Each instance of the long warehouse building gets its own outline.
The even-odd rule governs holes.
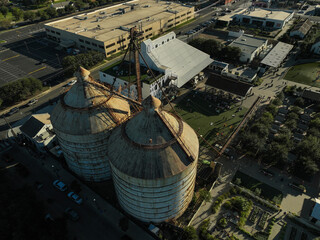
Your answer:
[[[114,54],[124,49],[128,46],[130,39],[130,28],[137,27],[142,34],[140,40],[148,39],[193,18],[194,18],[194,7],[178,3],[169,2],[154,0],[136,0],[120,4],[71,17],[45,24],[46,33],[48,38],[58,42],[62,48],[66,48],[76,47],[82,50],[94,50],[102,52],[107,56]]]

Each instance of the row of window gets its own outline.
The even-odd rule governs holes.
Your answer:
[[[152,28],[152,27],[149,28],[144,31],[147,32],[153,29]]]
[[[169,42],[170,41],[169,37],[166,42]],[[155,47],[156,48],[160,45],[156,44]],[[166,41],[162,41],[162,46],[165,42]],[[173,35],[171,39],[174,39],[174,37]]]
[[[99,45],[95,43],[92,42],[92,43],[87,40],[79,39],[79,42],[84,43],[88,45],[92,45],[94,47],[98,48],[98,47],[102,49],[104,49],[104,46],[103,45]]]
[[[56,32],[52,30],[46,29],[46,30],[49,34],[50,32],[54,34],[61,35],[60,32]]]

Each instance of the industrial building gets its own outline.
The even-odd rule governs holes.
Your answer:
[[[229,46],[233,47],[237,47],[241,50],[241,54],[239,59],[240,61],[245,63],[249,63],[265,49],[266,49],[268,41],[267,39],[256,38],[252,36],[248,35],[242,35],[232,42]]]
[[[275,10],[263,9],[251,7],[244,12],[237,14],[233,15],[233,20],[242,24],[251,25],[262,28],[275,29],[281,29],[293,18],[294,12]]]
[[[197,81],[200,78],[199,73],[213,62],[209,55],[191,46],[176,38],[176,35],[173,31],[155,40],[148,39],[141,43],[141,53],[144,59],[140,59],[142,75],[142,97],[145,98],[151,95],[161,99],[162,93],[160,87],[165,87],[173,84],[179,88],[191,80]],[[137,93],[137,87],[133,84],[128,89],[127,85],[131,83],[128,77],[129,67],[124,67],[120,68],[120,63],[100,71],[100,81],[110,84],[114,82],[114,86],[117,88],[122,87],[124,95],[131,94],[135,97]],[[147,70],[146,63],[153,71],[156,77],[156,82],[150,74],[147,74]],[[113,78],[117,75],[116,82]],[[134,77],[129,78],[134,80]]]
[[[131,215],[144,222],[152,222],[157,223],[179,217],[187,208],[192,198],[194,190],[197,169],[197,165],[199,149],[199,142],[196,134],[192,128],[178,117],[161,109],[161,101],[149,95],[149,97],[143,101],[143,110],[126,122],[113,130],[108,141],[108,156],[112,171],[112,175],[118,199],[122,208]]]
[[[156,0],[136,0],[97,10],[89,13],[80,14],[76,16],[70,17],[45,24],[46,33],[48,38],[58,42],[62,48],[76,47],[82,50],[95,50],[104,53],[107,57],[124,49],[128,46],[130,39],[129,29],[133,27],[137,27],[141,34],[140,40],[145,40],[157,35],[186,21],[194,18],[194,7],[185,5],[180,3],[168,2]]]
[[[96,82],[89,76],[90,72],[80,67],[80,71],[77,75],[77,82],[67,91],[63,95],[51,114],[51,121],[68,166],[74,172],[80,177],[87,181],[102,181],[110,178],[111,176],[109,163],[107,157],[107,142],[111,130],[116,126],[126,120],[130,115],[130,107],[128,102],[123,98],[109,92],[107,88]]]

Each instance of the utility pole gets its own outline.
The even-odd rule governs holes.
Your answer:
[[[30,52],[26,42],[25,40],[24,42],[26,46],[27,51]]]

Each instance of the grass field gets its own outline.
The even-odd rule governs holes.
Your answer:
[[[293,66],[288,72],[285,76],[284,79],[291,81],[308,85],[318,87],[320,87],[320,62],[313,62],[315,63],[310,63]]]
[[[254,178],[253,178],[246,174],[239,171],[237,171],[232,181],[233,183],[237,178],[241,178],[241,182],[240,186],[242,186],[252,191],[253,191],[257,188],[261,189],[261,194],[260,196],[271,201],[275,202],[275,203],[280,205],[282,201],[283,197],[283,195],[281,191],[272,187],[269,185],[261,182]]]
[[[181,118],[185,121],[196,131],[201,135],[211,144],[218,142],[224,141],[234,129],[241,121],[247,110],[244,107],[241,111],[237,112],[237,107],[234,105],[232,105],[230,110],[225,111],[218,113],[215,110],[215,104],[206,100],[198,94],[191,93],[176,105],[175,109]],[[202,143],[200,138],[200,144],[205,144]],[[231,115],[235,115],[234,117]]]

